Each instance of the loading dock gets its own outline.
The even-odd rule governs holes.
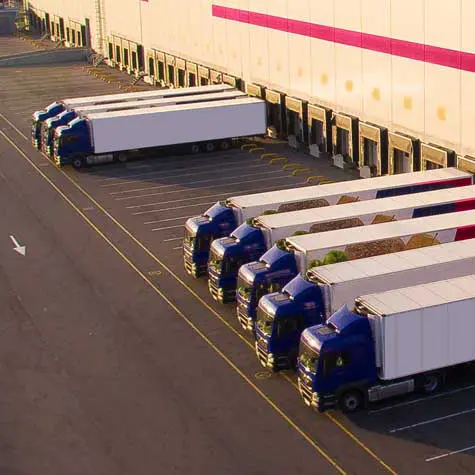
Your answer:
[[[361,178],[366,178],[388,174],[388,134],[387,129],[379,127],[373,124],[364,122],[359,122],[359,170]]]
[[[456,154],[454,151],[432,144],[427,144],[421,143],[420,147],[421,165],[421,170],[429,170],[433,169],[442,168],[452,167],[456,165],[457,159]]]
[[[307,103],[299,99],[286,96],[285,99],[287,134],[288,142],[290,146],[296,149],[302,148],[308,141],[307,114]]]
[[[464,156],[457,156],[457,168],[461,170],[466,171],[470,173],[475,174],[475,157],[474,157],[466,155]]]
[[[166,67],[166,78],[165,80],[168,85],[173,85],[174,88],[176,85],[176,70],[175,57],[171,55],[167,54],[165,55]]]
[[[242,89],[242,82],[241,80],[230,75],[224,74],[222,74],[222,82],[238,89]]]
[[[330,151],[329,148],[329,141],[328,139],[331,135],[331,110],[313,104],[309,104],[307,110],[307,120],[308,134],[309,154],[317,158],[323,157],[328,155]]]
[[[176,74],[176,87],[187,87],[186,61],[184,59],[180,58],[175,58]]]
[[[405,134],[392,132],[388,132],[388,147],[389,175],[416,171],[420,171],[420,151],[419,140]]]
[[[344,168],[355,163],[358,163],[359,149],[358,145],[358,119],[354,117],[341,113],[334,113],[332,123],[332,152],[334,165],[340,168]]]
[[[198,71],[199,85],[201,86],[205,86],[210,84],[210,73],[208,68],[203,66],[198,66]]]
[[[155,56],[153,51],[148,51],[147,54],[147,74],[149,77],[149,82],[153,85],[157,84],[156,83],[156,71]]]
[[[159,82],[165,82],[166,80],[165,58],[165,54],[164,53],[159,51],[155,51],[156,76],[156,81]]]
[[[190,87],[194,87],[198,85],[198,68],[196,64],[192,62],[186,61],[186,66],[187,86]]]
[[[277,91],[265,89],[265,99],[267,103],[268,130],[270,129],[269,136],[275,138],[284,138],[286,130],[285,125],[285,96]]]
[[[213,84],[218,84],[222,83],[222,74],[219,72],[215,70],[210,70],[210,83]]]

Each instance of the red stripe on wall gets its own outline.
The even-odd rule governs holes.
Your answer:
[[[475,54],[417,43],[348,30],[270,15],[232,8],[212,5],[212,15],[216,17],[263,27],[308,37],[387,54],[455,69],[459,69],[470,72],[475,72]]]

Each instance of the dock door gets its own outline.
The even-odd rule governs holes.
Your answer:
[[[186,63],[186,67],[187,83],[188,87],[196,87],[198,84],[198,68],[196,64],[192,62],[187,61]]]
[[[198,70],[199,84],[201,86],[206,86],[210,84],[210,72],[208,68],[203,66],[198,66]]]
[[[284,95],[276,91],[265,89],[265,99],[267,103],[267,115],[269,136],[273,138],[285,138],[285,126]]]
[[[175,62],[176,66],[176,86],[179,87],[187,87],[186,61],[185,60],[180,58],[176,58]]]
[[[310,155],[318,158],[327,156],[330,151],[328,146],[329,142],[328,138],[331,137],[331,110],[320,107],[309,103],[307,111],[308,136],[309,150]]]
[[[369,178],[375,176],[386,175],[388,172],[388,137],[387,130],[366,122],[359,122],[359,169],[361,178]]]
[[[167,54],[166,57],[166,77],[165,81],[168,85],[172,85],[174,88],[176,84],[176,74],[175,57]]]
[[[464,171],[474,174],[475,174],[475,157],[472,157],[467,155],[465,156],[458,156],[457,159],[457,168]]]
[[[354,163],[358,163],[358,156],[359,150],[357,136],[358,138],[358,119],[342,113],[336,113],[333,115],[332,128],[332,145],[333,161],[334,165],[340,168],[343,168]]]
[[[287,96],[285,99],[285,105],[288,143],[292,147],[298,149],[307,143],[308,136],[307,121],[307,103],[301,100]]]
[[[453,151],[430,144],[421,144],[421,170],[429,170],[434,169],[451,167],[455,166],[456,162],[456,155],[454,151]]]
[[[389,148],[388,152],[389,162],[389,173],[390,175],[416,171],[420,171],[420,148],[418,140],[405,134],[388,132],[388,136]]]

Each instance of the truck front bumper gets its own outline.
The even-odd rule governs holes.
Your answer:
[[[246,306],[239,303],[238,303],[236,308],[237,316],[239,322],[244,330],[249,331],[253,331],[254,327],[254,323],[253,319],[249,316],[247,314],[246,310]]]
[[[324,412],[329,409],[334,408],[337,404],[337,399],[335,395],[331,394],[327,395],[323,395],[313,391],[311,387],[303,381],[300,376],[298,379],[298,389],[301,396],[305,404],[315,410],[319,412]]]

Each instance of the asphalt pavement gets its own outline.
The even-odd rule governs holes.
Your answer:
[[[29,144],[30,113],[57,98],[117,92],[117,88],[88,74],[80,64],[17,71],[13,68],[0,71],[0,223],[0,305],[3,310],[0,325],[0,473],[8,475],[59,474],[199,473],[279,474],[283,473],[410,474],[475,474],[474,393],[471,374],[454,383],[443,394],[421,400],[417,396],[397,399],[350,417],[334,412],[319,416],[302,404],[295,387],[295,375],[289,371],[275,376],[260,367],[253,352],[251,338],[239,328],[232,305],[220,306],[210,298],[205,281],[187,277],[182,268],[181,241],[185,217],[200,213],[217,200],[233,194],[307,185],[311,175],[330,180],[351,179],[350,175],[277,142],[262,144],[263,148],[300,165],[303,171],[295,174],[282,163],[261,159],[262,151],[250,153],[236,149],[225,153],[184,157],[173,156],[91,168],[81,172],[57,168]],[[12,237],[27,249],[25,257],[14,250]]]

